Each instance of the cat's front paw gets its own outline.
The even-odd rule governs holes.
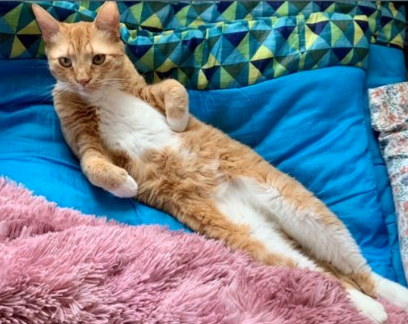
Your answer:
[[[137,194],[138,187],[136,181],[130,176],[126,170],[115,165],[103,159],[97,158],[89,158],[89,159],[82,161],[82,170],[92,184],[109,192],[118,197],[124,198],[135,197]]]
[[[116,188],[108,191],[110,192],[114,195],[121,198],[131,198],[136,196],[137,192],[138,186],[135,180],[129,175],[127,175],[126,180]]]
[[[188,94],[184,86],[175,80],[169,79],[170,80],[163,81],[162,85],[165,92],[164,99],[165,103],[165,107],[167,119],[168,124],[171,129],[176,132],[183,132],[187,127],[190,119],[189,110],[188,98]]]
[[[190,117],[188,111],[186,111],[182,116],[177,118],[173,117],[167,117],[167,121],[169,126],[172,131],[177,132],[181,132],[185,131],[188,125]]]

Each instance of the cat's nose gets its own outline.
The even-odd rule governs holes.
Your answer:
[[[86,86],[89,82],[91,78],[81,78],[76,80],[78,84],[83,85],[81,86]]]

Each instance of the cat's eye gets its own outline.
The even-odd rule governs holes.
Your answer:
[[[93,64],[98,65],[100,65],[104,63],[106,58],[107,57],[103,54],[98,54],[94,56],[92,60]]]
[[[67,68],[72,66],[72,63],[70,59],[66,57],[63,57],[59,58],[59,61],[60,65],[66,68]]]

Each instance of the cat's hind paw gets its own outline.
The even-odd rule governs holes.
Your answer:
[[[398,284],[380,276],[379,274],[374,274],[377,284],[377,292],[379,296],[387,300],[393,304],[404,309],[408,313],[408,289]]]
[[[382,304],[378,302],[370,297],[354,289],[348,290],[350,299],[359,312],[363,315],[369,318],[373,323],[380,324],[386,323],[388,319],[388,316]]]
[[[109,191],[114,195],[121,198],[131,198],[136,196],[137,192],[138,186],[135,180],[129,175],[127,175],[126,180],[116,188]]]

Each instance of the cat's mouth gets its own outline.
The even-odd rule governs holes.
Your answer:
[[[71,91],[77,92],[79,94],[83,96],[90,96],[98,93],[102,91],[107,90],[108,87],[104,84],[101,84],[89,83],[85,85],[80,84],[75,82],[72,82],[74,83],[67,84]]]
[[[90,91],[90,90],[89,86],[85,85],[78,84],[77,86],[79,91],[82,92],[86,92]]]
[[[79,93],[84,94],[89,94],[97,90],[92,84],[83,85],[79,84],[76,84],[76,89]]]
[[[87,85],[88,86],[84,86],[77,84],[72,88],[74,88],[73,90],[83,97],[87,97],[91,96],[95,93],[96,89]]]

